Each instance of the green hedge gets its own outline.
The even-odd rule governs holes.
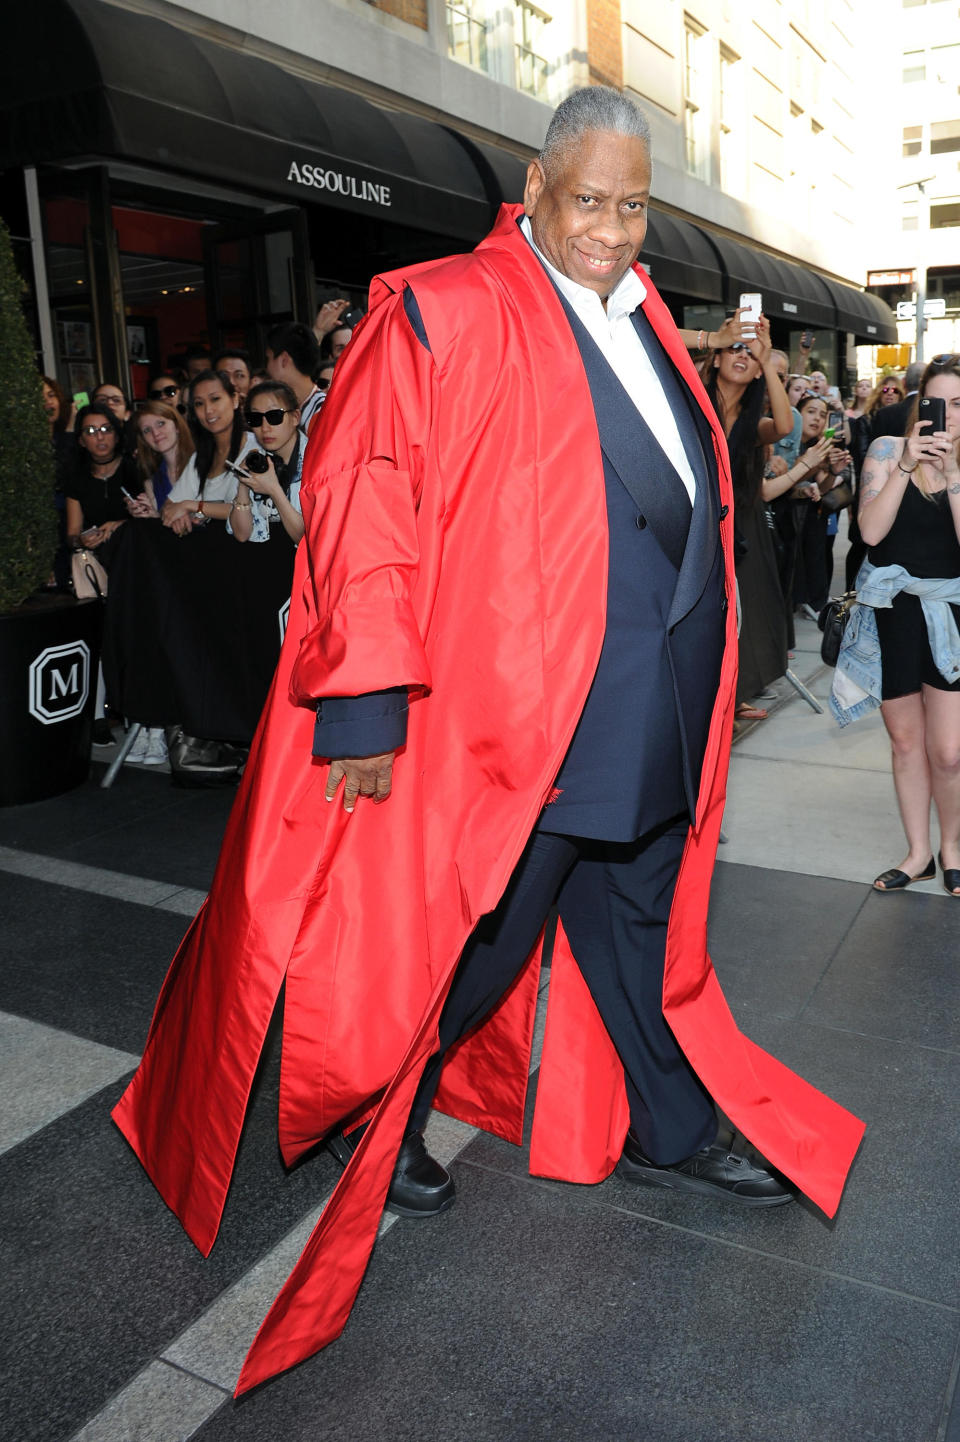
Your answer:
[[[0,220],[0,393],[3,419],[0,425],[0,614],[16,607],[43,583],[51,573],[57,537],[56,514],[53,503],[55,468],[48,423],[43,407],[41,382],[36,369],[34,351],[22,308],[23,283],[16,269],[8,228]]]

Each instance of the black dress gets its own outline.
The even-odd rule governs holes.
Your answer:
[[[960,578],[960,545],[945,489],[927,500],[912,481],[907,486],[893,525],[883,540],[868,550],[868,558],[874,566],[899,565],[919,579]],[[919,692],[923,684],[944,691],[960,691],[960,681],[949,684],[937,669],[932,655],[920,598],[903,592],[894,598],[892,607],[875,610],[882,665],[882,698],[887,700]],[[951,609],[960,628],[960,606],[953,605]]]

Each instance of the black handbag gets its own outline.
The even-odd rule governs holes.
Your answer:
[[[852,607],[856,601],[856,591],[849,591],[839,598],[831,598],[821,610],[818,617],[818,625],[823,635],[821,646],[821,658],[826,665],[835,666],[838,659],[845,630],[849,620]]]

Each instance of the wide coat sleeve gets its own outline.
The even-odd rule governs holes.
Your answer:
[[[307,446],[301,495],[308,571],[305,599],[310,620],[291,674],[290,696],[296,704],[313,704],[324,697],[347,697],[397,687],[429,690],[431,682],[415,597],[422,580],[418,512],[428,464],[437,382],[433,358],[415,337],[399,295],[391,295],[356,329]]]

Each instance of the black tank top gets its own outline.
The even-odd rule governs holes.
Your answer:
[[[960,576],[960,548],[946,490],[936,494],[930,499],[925,498],[913,482],[909,482],[892,526],[883,540],[868,550],[868,558],[874,566],[900,565],[917,578],[951,578]]]

